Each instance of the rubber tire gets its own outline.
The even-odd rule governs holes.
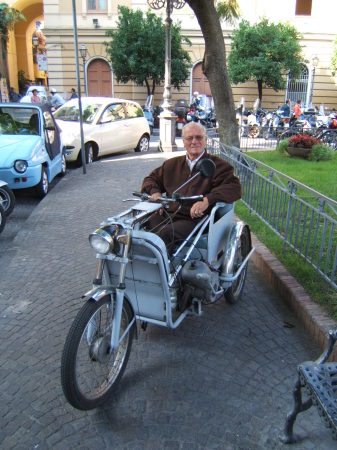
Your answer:
[[[94,149],[93,145],[90,143],[86,143],[85,146],[85,154],[86,164],[91,164],[94,160],[95,156]]]
[[[0,186],[0,197],[3,201],[1,206],[2,206],[5,212],[6,216],[9,216],[13,210],[15,205],[15,196],[12,190],[6,185],[2,186]]]
[[[77,360],[78,350],[83,336],[86,336],[85,329],[96,312],[105,306],[110,304],[110,296],[106,296],[96,302],[91,300],[86,302],[78,313],[69,331],[63,350],[61,365],[61,381],[64,394],[69,403],[74,407],[80,410],[89,410],[97,407],[108,401],[111,397],[122,376],[128,361],[134,333],[134,325],[130,329],[128,335],[123,338],[128,340],[122,358],[122,362],[119,366],[113,380],[99,395],[95,396],[90,392],[93,395],[88,396],[80,390],[77,378],[78,373],[76,364]],[[131,308],[128,302],[124,301],[123,305],[122,320],[125,319],[126,326],[131,322],[133,315]],[[90,364],[94,365],[98,364],[98,361],[90,360]],[[90,379],[91,375],[86,372],[86,378]],[[105,377],[102,384],[106,381]]]
[[[251,243],[249,229],[245,226],[242,231],[237,248],[235,252],[234,261],[234,273],[241,262],[245,259],[249,252],[251,248]],[[242,295],[246,278],[248,266],[248,262],[245,267],[240,274],[238,278],[232,285],[225,293],[225,297],[227,302],[231,304],[237,303]]]
[[[60,177],[64,177],[66,173],[67,164],[66,161],[65,153],[63,151],[61,156],[62,160],[62,168],[60,173],[59,174]]]
[[[0,233],[2,232],[5,226],[6,222],[6,214],[2,206],[0,204]]]
[[[260,129],[259,129],[258,125],[252,125],[254,126],[249,126],[248,133],[248,137],[251,138],[256,138],[258,137],[260,133]]]
[[[48,194],[49,190],[49,184],[48,175],[45,167],[43,166],[42,165],[41,174],[41,178],[39,183],[36,187],[36,193],[38,197],[42,199],[43,198]]]
[[[138,143],[136,149],[135,147],[135,152],[147,152],[149,149],[149,142],[150,142],[149,138],[145,133],[140,139]]]
[[[327,130],[323,132],[319,138],[320,140],[321,138],[322,143],[328,145],[333,151],[337,151],[337,130],[331,131],[333,130]]]

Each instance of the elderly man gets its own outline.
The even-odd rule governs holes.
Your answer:
[[[178,211],[178,204],[172,204],[169,209],[170,218],[169,222],[162,212],[154,215],[149,222],[149,228],[162,238],[170,251],[174,245],[185,239],[205,213],[208,213],[216,202],[232,203],[241,197],[241,184],[233,172],[233,167],[220,158],[206,153],[206,130],[201,124],[192,122],[183,127],[182,137],[187,154],[169,159],[163,163],[161,167],[155,169],[143,180],[142,191],[151,195],[151,200],[155,201],[164,193],[171,198],[172,193],[196,173],[196,163],[203,158],[210,158],[216,165],[215,173],[211,179],[207,178],[196,177],[193,181],[182,188],[179,192],[183,196],[204,195],[203,200],[190,204],[184,204]]]

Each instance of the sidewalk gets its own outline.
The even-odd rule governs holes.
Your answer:
[[[220,302],[205,308],[203,317],[187,319],[175,332],[150,325],[146,332],[141,331],[131,350],[129,364],[111,403],[94,411],[84,412],[75,410],[65,401],[60,384],[60,363],[63,344],[71,323],[82,304],[81,295],[90,289],[95,267],[95,256],[88,243],[88,236],[103,220],[126,207],[122,200],[130,196],[132,190],[138,190],[143,177],[170,155],[159,153],[152,149],[148,154],[126,154],[103,159],[88,166],[86,175],[79,169],[69,172],[35,209],[12,244],[18,248],[16,253],[1,258],[0,287],[0,394],[1,408],[0,449],[147,449],[204,449],[253,450],[285,449],[278,439],[286,414],[292,406],[292,392],[297,363],[318,357],[320,350],[301,323],[285,305],[283,300],[269,284],[265,269],[250,263],[243,299],[235,306]],[[291,447],[295,450],[331,450],[336,445],[314,408],[299,416],[296,429],[307,437],[300,443]]]

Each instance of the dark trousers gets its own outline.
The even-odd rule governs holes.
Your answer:
[[[167,248],[168,253],[172,253],[174,247],[180,244],[189,234],[194,228],[200,219],[196,220],[186,217],[177,215],[168,219],[168,215],[166,212],[162,215],[156,212],[149,220],[147,229],[152,232],[156,234],[162,238]]]

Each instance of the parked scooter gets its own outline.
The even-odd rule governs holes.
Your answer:
[[[148,122],[148,124],[150,129],[150,133],[152,136],[154,125],[154,110],[152,105],[153,101],[153,95],[149,95],[146,100],[145,104],[142,109],[143,109],[144,115]]]
[[[15,205],[15,196],[12,190],[11,190],[6,182],[0,180],[0,205],[3,209],[7,217],[13,210]]]
[[[149,216],[162,209],[164,214],[171,201],[180,204],[201,200],[203,196],[183,197],[178,191],[197,176],[211,177],[214,172],[214,163],[208,159],[197,162],[198,173],[176,190],[171,197],[161,197],[158,202],[150,202],[147,194],[133,193],[142,200],[125,211],[106,220],[89,238],[90,244],[96,252],[96,270],[93,289],[83,296],[86,301],[76,317],[67,336],[62,356],[61,377],[63,391],[69,403],[77,409],[88,410],[97,407],[110,399],[127,365],[133,338],[137,331],[137,322],[144,331],[148,323],[172,329],[177,328],[187,316],[201,316],[203,307],[224,298],[230,303],[236,303],[242,294],[246,278],[248,261],[253,252],[249,227],[243,223],[234,221],[234,208],[232,204],[217,203],[209,214],[202,218],[182,244],[169,256],[163,241],[147,228]]]

